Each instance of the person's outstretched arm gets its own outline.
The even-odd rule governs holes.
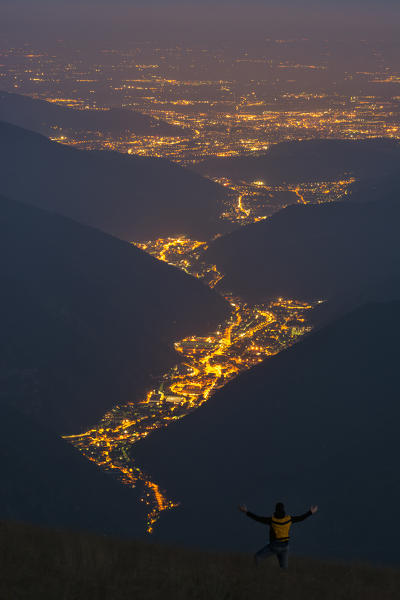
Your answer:
[[[301,515],[296,516],[292,516],[292,521],[293,523],[297,523],[302,521],[316,513],[318,510],[318,506],[311,506],[310,510],[305,513]]]
[[[261,523],[270,525],[271,523],[271,517],[265,517],[256,515],[246,509],[248,508],[244,505],[239,505],[239,510],[244,513],[249,517],[254,520]]]

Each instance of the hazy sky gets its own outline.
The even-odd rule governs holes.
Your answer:
[[[311,0],[307,2],[303,0],[209,0],[209,4],[216,5],[238,5],[247,6],[251,5],[268,6],[296,5],[303,6],[308,3],[315,6],[328,7],[348,6],[349,4],[358,5],[361,7],[368,5],[379,7],[386,5],[398,6],[398,0]],[[176,0],[90,0],[83,2],[80,0],[0,0],[0,4],[9,4],[14,5],[18,4],[35,5],[39,6],[45,4],[53,6],[58,5],[89,5],[93,6],[100,5],[107,5],[114,8],[116,5],[133,6],[148,6],[149,4],[158,5],[204,5],[207,0],[183,0],[180,2]]]
[[[233,0],[186,0],[180,3],[175,0],[94,0],[84,3],[78,0],[0,0],[0,34],[10,37],[19,36],[22,40],[24,35],[30,38],[52,36],[86,40],[103,39],[116,40],[128,37],[141,37],[175,39],[203,39],[233,38],[248,39],[276,35],[300,35],[321,37],[340,36],[376,37],[382,39],[399,40],[400,0],[298,0]]]

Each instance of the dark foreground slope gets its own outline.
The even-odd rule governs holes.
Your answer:
[[[177,359],[172,349],[174,340],[197,331],[207,332],[228,314],[228,304],[200,282],[178,270],[156,260],[132,245],[70,220],[5,198],[0,198],[0,270],[1,284],[0,307],[1,332],[0,343],[0,371],[2,390],[17,408],[51,426],[61,433],[78,433],[81,428],[93,424],[108,409],[119,402],[135,401],[152,382],[152,377],[172,365]]]
[[[71,130],[75,133],[93,131],[105,134],[120,135],[127,133],[134,133],[140,135],[159,135],[172,136],[182,134],[182,130],[167,123],[128,109],[90,110],[76,110],[67,107],[17,94],[0,91],[0,121],[4,121],[47,135],[54,135],[54,129]]]
[[[53,142],[38,134],[1,121],[0,126],[0,162],[2,170],[0,193],[21,201],[28,202],[41,208],[49,209],[112,234],[128,241],[155,238],[171,234],[187,234],[201,240],[211,237],[221,229],[219,222],[220,204],[226,196],[222,187],[188,170],[161,159],[139,157],[104,151],[83,151]]]
[[[397,166],[400,155],[400,144],[396,141],[385,139],[376,139],[372,140],[310,140],[289,142],[273,145],[269,151],[262,155],[254,157],[242,157],[209,159],[199,163],[194,168],[200,173],[211,176],[225,176],[237,180],[263,180],[269,184],[292,183],[327,180],[334,180],[346,174],[351,174],[358,178],[368,177],[373,173],[389,173],[397,170]]]
[[[400,476],[398,468],[398,425],[400,414],[398,399],[398,353],[400,334],[399,303],[366,305],[241,376],[216,394],[196,412],[135,446],[135,456],[183,506],[160,520],[159,538],[210,548],[259,549],[267,537],[263,526],[238,513],[237,505],[243,501],[256,513],[269,515],[276,501],[284,500],[290,513],[301,514],[313,503],[320,504],[320,513],[295,527],[293,549],[315,557],[322,556],[392,563],[399,560],[397,541],[400,534],[400,520],[391,518],[400,502]]]
[[[144,600],[246,600],[250,599],[292,600],[397,600],[400,583],[399,570],[355,564],[338,564],[307,559],[293,559],[289,573],[281,574],[274,563],[265,564],[256,571],[249,557],[237,554],[220,554],[191,551],[135,541],[125,542],[82,534],[41,530],[17,524],[4,523],[2,529],[2,565],[4,570],[0,583],[1,598],[20,600],[53,600],[62,594],[63,600],[130,600],[135,597]]]
[[[398,233],[400,218],[400,204],[395,196],[392,201],[359,203],[355,202],[291,206],[274,215],[269,219],[243,228],[216,240],[207,251],[207,259],[216,265],[226,276],[220,285],[253,299],[262,300],[266,297],[287,297],[330,300],[343,295],[349,296],[363,288],[397,276],[400,265],[400,243]]]
[[[139,493],[121,484],[100,470],[96,465],[85,458],[74,448],[55,434],[49,431],[7,406],[3,400],[1,407],[0,432],[1,478],[0,512],[3,519],[14,519],[44,524],[55,527],[60,526],[128,536],[138,536],[145,533],[145,516],[143,506],[139,501]],[[12,594],[0,594],[2,598],[17,598]],[[2,558],[2,572],[4,575],[4,564]],[[23,558],[20,562],[20,568],[23,563]]]

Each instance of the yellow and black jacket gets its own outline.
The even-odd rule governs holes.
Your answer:
[[[311,510],[301,515],[294,516],[286,515],[282,518],[278,518],[274,515],[270,517],[263,517],[247,511],[246,515],[254,520],[270,526],[270,542],[288,543],[290,538],[289,534],[291,525],[302,521],[312,515]]]

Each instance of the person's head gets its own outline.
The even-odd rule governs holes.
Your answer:
[[[274,514],[276,518],[283,518],[285,515],[286,514],[284,505],[282,502],[278,502],[276,505]]]

